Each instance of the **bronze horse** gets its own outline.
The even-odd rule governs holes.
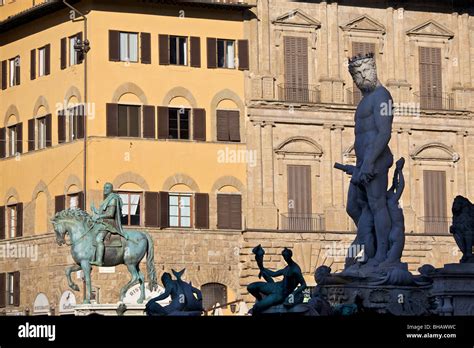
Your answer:
[[[99,224],[94,222],[88,213],[79,209],[67,209],[57,213],[51,221],[53,225],[56,236],[56,241],[60,246],[66,243],[65,238],[66,234],[69,235],[71,250],[71,254],[75,264],[66,268],[66,274],[69,287],[75,291],[79,291],[79,287],[71,280],[71,273],[80,270],[84,271],[84,277],[86,284],[86,289],[84,303],[89,305],[91,297],[91,274],[92,268],[91,261],[95,261],[95,245]],[[157,280],[154,262],[154,251],[153,242],[150,235],[146,232],[131,230],[125,230],[129,240],[120,239],[121,245],[110,247],[106,247],[103,266],[107,267],[125,264],[133,278],[120,290],[120,300],[123,301],[127,290],[139,282],[141,293],[137,303],[142,303],[145,298],[145,277],[138,267],[141,261],[147,254],[146,264],[149,281],[149,288],[151,292],[157,288]]]

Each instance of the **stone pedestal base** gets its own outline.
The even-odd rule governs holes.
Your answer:
[[[74,314],[77,316],[85,316],[93,314],[99,315],[110,316],[118,316],[117,310],[120,304],[119,302],[115,304],[80,304],[75,306]],[[142,316],[146,315],[144,312],[145,307],[145,303],[141,304],[126,304],[126,311],[122,314],[125,316]]]
[[[366,276],[359,272],[358,274],[354,273],[349,274],[341,273],[328,275],[322,282],[320,289],[320,296],[330,304],[337,312],[354,314],[356,312],[363,312],[377,314],[389,314],[401,316],[406,315],[414,316],[429,314],[431,306],[430,301],[430,292],[431,284],[424,282],[413,276],[405,269],[401,265],[400,268],[396,268],[381,281],[377,273],[373,272]]]
[[[443,316],[460,315],[474,315],[474,263],[464,263],[462,264],[446,264],[443,268],[435,270],[430,276],[433,280],[433,285],[432,294],[435,298],[437,303],[436,313]]]

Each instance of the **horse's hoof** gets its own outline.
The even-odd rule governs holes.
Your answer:
[[[137,302],[138,304],[142,304],[144,300],[145,299],[138,299]]]
[[[91,304],[90,300],[85,300],[84,299],[83,304]]]

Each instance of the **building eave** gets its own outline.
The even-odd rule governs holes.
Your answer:
[[[49,1],[39,4],[28,9],[11,16],[0,22],[0,33],[5,32],[9,30],[59,10],[66,8],[62,0],[49,0]],[[186,5],[196,7],[200,7],[220,9],[239,10],[239,11],[251,9],[256,6],[256,4],[244,2],[240,2],[229,0],[214,1],[210,0],[186,0],[182,1],[178,0],[138,0],[144,3],[155,4]],[[68,0],[68,3],[73,4],[80,2],[80,0]]]
[[[11,16],[0,22],[0,33],[11,29],[34,20],[49,14],[57,11],[66,7],[62,1],[63,0],[49,0],[49,1],[36,5],[28,9]],[[69,0],[68,3],[73,4],[78,2],[81,0]]]

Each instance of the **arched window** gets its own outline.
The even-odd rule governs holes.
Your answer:
[[[231,186],[224,186],[218,191],[217,196],[217,227],[220,229],[235,229],[240,230],[242,227],[242,195],[235,187]]]
[[[240,112],[237,105],[232,101],[227,99],[222,101],[217,105],[216,116],[216,132],[218,141],[241,142],[240,129]]]
[[[203,306],[205,310],[211,309],[216,304],[222,305],[227,303],[227,288],[225,285],[218,283],[208,283],[201,286],[202,295],[203,299]]]

